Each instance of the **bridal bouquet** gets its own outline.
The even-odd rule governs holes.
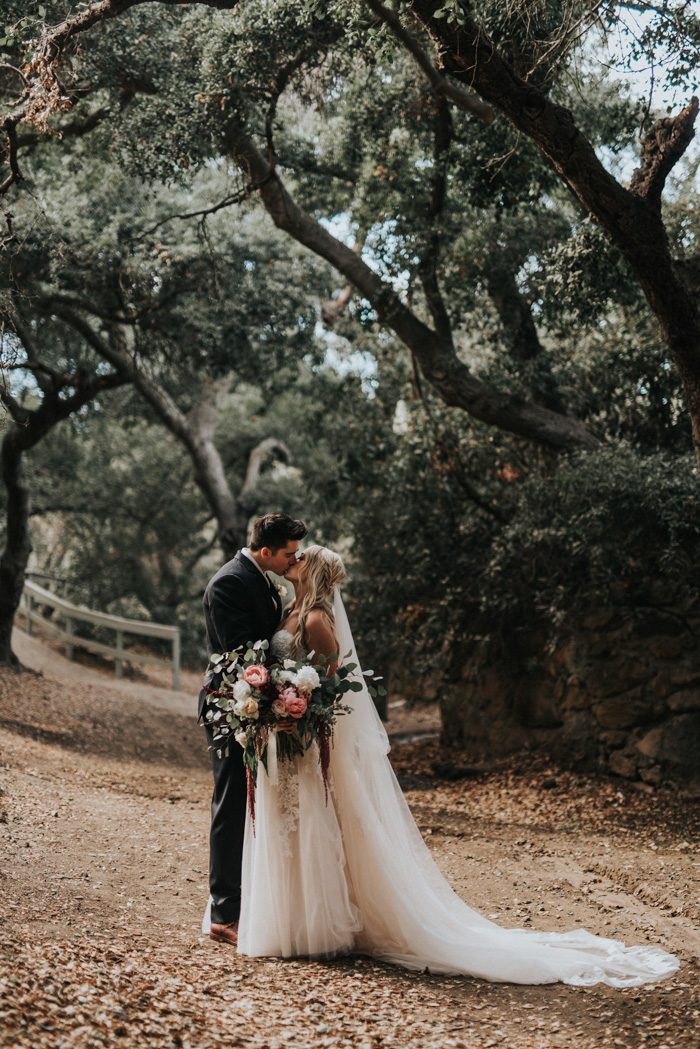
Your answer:
[[[358,666],[354,663],[343,663],[332,677],[326,675],[326,664],[336,656],[312,664],[313,653],[303,661],[267,662],[269,642],[257,641],[225,653],[212,655],[203,680],[209,706],[205,717],[215,729],[212,746],[219,756],[228,755],[232,740],[242,747],[247,780],[248,802],[253,820],[255,812],[255,787],[259,762],[267,769],[267,756],[270,733],[276,732],[276,751],[279,761],[290,761],[306,752],[314,742],[318,743],[321,769],[327,801],[328,775],[333,727],[338,716],[350,712],[352,708],[341,702],[345,693],[362,690],[362,682],[349,679]],[[378,681],[372,671],[366,671],[364,677]],[[369,692],[376,693],[372,685]]]

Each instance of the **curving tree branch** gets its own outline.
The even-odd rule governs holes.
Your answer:
[[[252,179],[258,181],[263,202],[274,223],[316,254],[330,262],[371,304],[381,322],[391,329],[415,356],[424,374],[447,405],[461,408],[479,420],[554,448],[567,449],[596,447],[599,441],[579,421],[499,390],[477,379],[457,355],[450,339],[426,324],[404,304],[390,285],[384,281],[350,248],[334,237],[316,220],[296,204],[279,177],[256,146],[242,123],[234,116],[229,123],[226,134],[226,148],[239,167]]]
[[[10,172],[0,183],[0,195],[7,193],[11,186],[23,179],[17,161],[17,127],[22,123],[34,124],[42,133],[51,134],[48,119],[52,114],[72,108],[72,101],[66,93],[60,77],[60,65],[67,46],[73,39],[99,23],[119,17],[131,8],[155,2],[175,7],[196,4],[222,10],[231,10],[238,6],[238,0],[96,0],[83,9],[69,15],[56,25],[45,27],[36,42],[33,51],[21,74],[25,80],[24,91],[11,110],[0,119],[0,139],[5,138],[5,153],[9,161]]]
[[[292,456],[287,444],[275,437],[268,437],[259,442],[252,450],[249,456],[245,479],[238,496],[238,501],[251,512],[254,508],[251,501],[251,497],[258,481],[265,463],[274,458],[288,465],[292,463]]]
[[[188,414],[181,409],[162,384],[146,370],[137,353],[134,328],[118,323],[109,327],[106,334],[96,329],[83,313],[90,315],[90,304],[71,294],[69,304],[65,295],[46,295],[41,299],[43,307],[61,319],[82,336],[95,352],[114,367],[127,381],[131,382],[153,409],[163,425],[185,447],[193,466],[194,478],[217,522],[219,540],[227,560],[246,542],[249,515],[245,501],[253,482],[248,486],[248,476],[257,477],[265,457],[270,455],[273,445],[265,445],[248,467],[248,474],[240,494],[234,494],[227,478],[225,465],[214,440],[215,429],[224,401],[234,377],[230,374],[210,381],[203,389],[198,401]],[[277,451],[285,448],[286,461],[290,460],[289,452],[280,442],[271,438]]]
[[[494,119],[493,110],[474,93],[465,91],[442,75],[439,70],[412,34],[406,29],[398,15],[392,10],[386,7],[378,0],[366,0],[368,6],[389,29],[392,34],[413,57],[430,82],[434,90],[454,103],[458,108],[477,116],[489,125]]]
[[[699,102],[697,97],[693,97],[688,105],[677,116],[660,119],[652,125],[643,140],[641,162],[639,167],[634,173],[630,182],[629,189],[660,209],[662,193],[669,173],[684,153],[695,135],[694,126],[698,114]]]
[[[44,438],[59,423],[106,391],[123,385],[127,380],[120,372],[97,373],[81,367],[72,372],[60,373],[45,369],[51,380],[41,384],[42,398],[37,408],[27,408],[18,402],[4,385],[0,383],[0,398],[13,420],[5,430],[0,447],[0,471],[6,492],[6,517],[5,544],[0,557],[0,663],[18,668],[19,664],[12,650],[11,638],[14,619],[22,592],[27,564],[32,548],[29,521],[31,513],[31,495],[23,466],[24,455]],[[37,374],[40,365],[37,348],[31,339],[24,346],[30,368]],[[14,331],[17,327],[13,316],[10,325]]]
[[[670,124],[656,125],[647,141],[640,170],[630,188],[623,187],[602,165],[591,143],[576,125],[571,111],[547,98],[535,85],[520,78],[464,4],[459,25],[439,16],[440,0],[407,0],[405,5],[440,47],[445,69],[454,80],[467,84],[510,120],[512,124],[531,139],[587,212],[595,217],[627,259],[656,316],[682,380],[692,426],[697,462],[700,467],[700,312],[696,297],[689,293],[684,277],[672,259],[659,205],[664,180],[692,138],[698,108],[696,98]]]
[[[59,138],[79,138],[91,131],[110,116],[111,110],[109,106],[100,106],[82,118],[67,122],[52,129],[52,133]],[[35,132],[27,132],[18,136],[18,147],[22,149],[35,146],[45,139],[45,135]]]
[[[279,100],[296,72],[301,69],[308,59],[319,52],[319,41],[315,41],[303,48],[286,63],[277,70],[272,87],[272,96],[265,117],[265,134],[267,143],[268,161],[273,168],[276,163],[276,153],[274,143],[274,131],[273,126]],[[333,25],[325,33],[324,45],[329,45],[342,37],[343,33],[342,25]]]
[[[431,191],[427,214],[429,229],[427,244],[418,267],[418,272],[436,331],[452,344],[452,327],[440,288],[438,277],[441,239],[440,222],[446,200],[447,186],[448,155],[452,138],[452,121],[448,103],[442,95],[435,94],[432,99],[435,108],[433,118],[434,126],[433,165],[431,173]]]

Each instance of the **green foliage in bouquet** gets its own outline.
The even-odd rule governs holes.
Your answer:
[[[222,654],[212,653],[204,679],[204,687],[208,690],[206,720],[213,724],[215,731],[210,749],[216,750],[218,757],[229,756],[232,737],[242,748],[247,780],[249,808],[254,819],[255,809],[255,786],[260,762],[268,772],[268,750],[271,732],[276,732],[275,751],[280,761],[291,761],[305,754],[314,743],[318,744],[320,765],[327,799],[328,774],[332,733],[337,717],[353,710],[341,700],[347,692],[360,692],[363,687],[356,663],[347,661],[339,665],[333,675],[327,675],[328,666],[338,660],[338,654],[317,657],[318,663],[312,663],[313,653],[300,661],[285,659],[281,662],[268,662],[269,641],[257,640]],[[363,673],[368,682],[381,680],[370,670]],[[371,684],[368,689],[375,696],[382,687]]]

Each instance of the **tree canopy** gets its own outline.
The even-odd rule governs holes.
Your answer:
[[[119,375],[123,387],[87,404],[29,457],[37,553],[85,598],[195,625],[198,591],[219,555],[236,545],[251,514],[279,504],[309,519],[319,538],[340,546],[352,561],[364,635],[403,650],[423,637],[424,651],[459,630],[504,630],[533,613],[557,622],[580,601],[596,601],[625,572],[624,600],[649,575],[664,579],[680,600],[687,589],[696,525],[692,457],[700,420],[697,151],[691,144],[697,103],[691,98],[700,24],[687,4],[427,2],[165,3],[101,0],[87,8],[50,0],[35,10],[16,0],[8,5],[0,71],[5,156],[2,303],[6,403],[32,404],[42,370]],[[112,569],[89,581],[100,547],[109,549]],[[634,505],[648,508],[632,532],[622,522]],[[100,497],[86,497],[97,473]],[[653,89],[642,63],[654,63]]]

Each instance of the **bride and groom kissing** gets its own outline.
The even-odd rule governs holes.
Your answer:
[[[416,970],[467,975],[498,982],[630,986],[656,981],[677,971],[679,959],[656,946],[631,947],[581,929],[558,932],[503,928],[470,907],[454,892],[435,863],[415,823],[388,758],[389,740],[364,681],[340,591],[347,577],[340,555],[320,545],[300,546],[308,531],[303,522],[282,513],[268,513],[254,522],[248,546],[220,568],[207,585],[203,601],[209,655],[260,640],[269,640],[271,659],[341,656],[357,666],[349,713],[336,721],[326,792],[316,743],[294,760],[276,763],[274,775],[261,764],[257,775],[255,823],[247,803],[247,781],[241,746],[232,745],[226,753],[212,746],[215,729],[206,719],[207,689],[200,691],[198,713],[208,737],[214,782],[211,807],[209,895],[201,930],[248,956],[329,958],[353,952]],[[294,587],[294,598],[285,608],[268,572],[284,576]],[[328,661],[328,673],[335,673],[337,662]]]

